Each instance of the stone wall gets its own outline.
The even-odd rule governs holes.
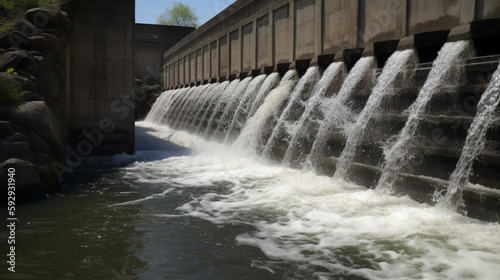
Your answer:
[[[316,63],[323,57],[331,57],[341,50],[366,47],[375,42],[390,40],[398,40],[404,37],[419,33],[442,30],[448,30],[475,20],[500,17],[500,2],[492,0],[360,0],[283,0],[275,1],[253,0],[239,0],[164,53],[162,70],[165,89],[217,80],[232,78],[240,74],[267,72],[278,65],[307,66],[309,62]],[[301,64],[293,63],[302,60]]]

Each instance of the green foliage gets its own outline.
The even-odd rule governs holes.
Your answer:
[[[5,11],[3,12],[8,12],[13,10],[14,8],[14,1],[12,0],[0,0],[0,10]]]
[[[177,2],[175,2],[173,7],[170,9],[167,8],[163,13],[158,16],[157,20],[157,24],[169,25],[182,26],[188,26],[197,27],[199,26],[198,21],[198,16],[194,13],[194,9],[187,5]]]
[[[12,20],[7,19],[0,21],[0,36],[6,34],[14,28],[15,24],[16,23]]]
[[[0,106],[11,105],[13,105],[18,104],[22,102],[21,93],[21,86],[18,84],[10,80],[0,76]]]
[[[6,72],[9,74],[13,75],[17,75],[17,71],[16,73],[14,68],[9,68]]]

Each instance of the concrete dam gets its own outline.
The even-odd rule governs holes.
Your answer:
[[[400,196],[404,196],[486,221],[500,221],[500,74],[498,69],[500,60],[500,3],[492,0],[467,1],[463,0],[434,1],[422,0],[365,1],[289,0],[273,1],[239,0],[163,54],[163,85],[168,89],[156,102],[147,118],[151,122],[190,132],[205,138],[248,150],[281,165],[314,172]]]

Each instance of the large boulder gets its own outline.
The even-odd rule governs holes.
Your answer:
[[[61,42],[59,38],[51,34],[46,33],[42,33],[39,35],[30,37],[29,43],[29,47],[33,50],[42,51],[50,51],[54,54],[60,53],[59,52],[61,48]]]
[[[0,177],[3,183],[8,181],[9,169],[14,170],[13,177],[16,187],[15,191],[16,199],[19,200],[25,198],[37,196],[47,193],[41,178],[37,166],[29,161],[16,158],[11,158],[0,163]],[[7,196],[8,184],[2,183],[0,186],[0,191],[3,197]]]
[[[63,144],[61,134],[61,130],[60,125],[54,114],[44,101],[32,101],[23,104],[14,109],[10,115],[9,113],[9,120],[14,123],[36,133],[44,139],[52,146],[60,146],[62,150]]]
[[[16,53],[12,52],[8,52],[1,55],[0,56],[0,72],[5,72],[10,68],[18,69],[19,65],[21,61],[21,57],[19,57]]]
[[[38,91],[38,86],[34,83],[28,78],[21,75],[14,75],[3,72],[0,72],[0,81],[7,83],[12,83],[19,86],[21,90],[28,91]]]
[[[39,28],[49,27],[52,28],[59,28],[65,30],[70,30],[70,21],[66,13],[59,11],[55,11],[45,7],[38,7],[40,8],[35,8],[28,10],[25,14],[25,18],[36,25]]]

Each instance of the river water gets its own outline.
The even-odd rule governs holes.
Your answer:
[[[195,136],[140,121],[136,127],[137,154],[85,159],[84,164],[66,176],[62,187],[56,193],[17,208],[18,223],[16,230],[16,274],[0,272],[0,279],[311,279],[498,279],[500,272],[500,225],[493,223],[486,223],[400,197],[390,196],[352,184],[276,165],[243,150],[205,141]]]

